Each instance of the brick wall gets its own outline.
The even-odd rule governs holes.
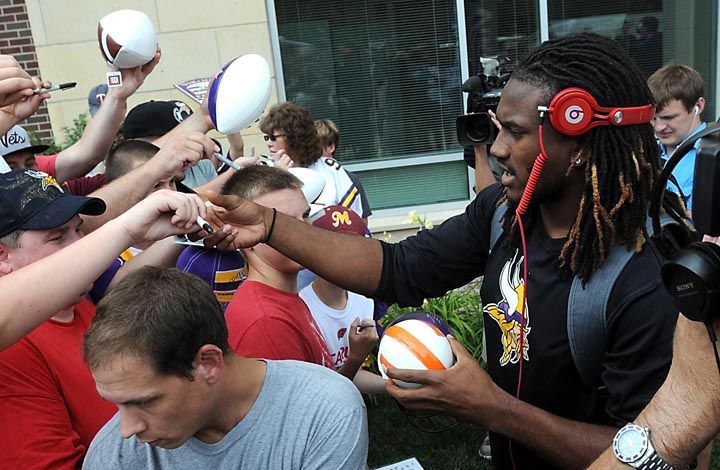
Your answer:
[[[26,8],[25,0],[0,0],[0,54],[11,55],[16,59],[23,69],[33,76],[40,76],[39,68]],[[27,130],[35,134],[38,139],[47,140],[54,138],[46,105],[42,105],[38,112],[20,124]]]

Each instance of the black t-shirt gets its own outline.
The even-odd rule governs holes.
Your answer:
[[[572,279],[564,279],[555,268],[565,239],[550,239],[539,224],[527,233],[529,261],[526,315],[526,333],[527,357],[523,364],[521,400],[567,419],[618,427],[635,418],[664,380],[671,360],[672,338],[677,312],[670,297],[661,285],[658,266],[648,248],[633,256],[621,274],[612,291],[607,311],[607,348],[601,376],[604,388],[598,391],[584,385],[573,362],[567,334],[567,303]],[[485,275],[481,290],[488,357],[488,371],[493,380],[508,393],[515,395],[518,379],[519,329],[517,299],[522,286],[522,255],[519,246],[509,246],[503,235],[493,251],[489,254],[490,219],[501,191],[500,185],[494,185],[480,192],[463,214],[450,219],[433,230],[423,232],[395,245],[384,244],[384,267],[378,294],[386,300],[396,300],[402,304],[419,305],[423,298],[441,295],[448,290],[465,284],[479,275]],[[514,441],[513,454],[517,468],[554,468],[551,464]],[[511,468],[507,437],[491,434],[493,461],[497,468]]]

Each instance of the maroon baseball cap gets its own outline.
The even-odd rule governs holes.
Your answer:
[[[332,205],[324,208],[316,217],[312,222],[314,226],[336,232],[348,233],[362,236],[366,235],[366,227],[361,217],[351,209],[340,205]]]

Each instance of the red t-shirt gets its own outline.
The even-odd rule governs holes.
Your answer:
[[[76,195],[85,196],[93,192],[108,183],[105,174],[98,174],[98,175],[75,178],[66,181],[62,183],[62,187],[71,194]],[[51,155],[36,155],[36,163],[38,170],[42,171],[56,178],[56,161],[58,154]]]
[[[239,287],[228,307],[225,314],[229,332],[230,347],[239,355],[245,357],[281,360],[293,359],[322,365],[334,370],[332,358],[320,331],[307,306],[297,293],[289,293],[256,281],[246,280]]]
[[[84,300],[75,306],[75,318],[70,324],[48,320],[14,345],[0,353],[0,469],[75,469],[79,466],[95,434],[117,411],[116,406],[102,399],[97,393],[94,381],[81,353],[82,340],[95,313],[95,306],[88,300]]]

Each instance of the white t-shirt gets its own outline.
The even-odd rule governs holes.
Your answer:
[[[308,168],[322,174],[326,181],[325,188],[321,194],[315,202],[325,206],[337,204],[351,209],[361,216],[363,213],[363,208],[359,192],[359,188],[355,185],[339,162],[329,157],[322,157],[308,167]]]
[[[352,292],[348,292],[348,300],[344,309],[338,310],[329,307],[320,300],[310,284],[299,292],[300,297],[304,300],[319,327],[326,342],[336,368],[341,366],[346,361],[349,350],[349,329],[355,318],[366,319],[373,319],[374,305],[373,300]]]

